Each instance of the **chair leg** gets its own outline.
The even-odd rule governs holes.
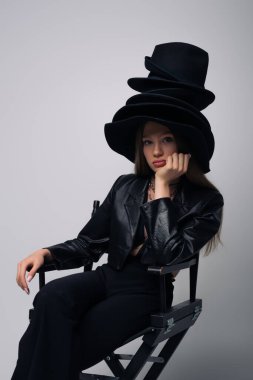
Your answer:
[[[124,373],[120,378],[120,380],[132,380],[136,379],[136,378],[146,363],[149,357],[155,349],[157,347],[154,347],[147,345],[144,341],[131,360],[131,361],[125,369]]]
[[[114,375],[118,377],[122,376],[125,370],[125,369],[117,357],[114,353],[113,353],[109,355],[104,359],[106,362],[106,363]]]
[[[124,368],[117,357],[117,354],[112,353],[104,359],[111,370],[115,377],[109,376],[100,375],[96,375],[81,373],[80,376],[80,380],[90,380],[94,378],[104,380],[110,379],[129,380],[134,380],[138,375],[151,356],[157,345],[151,346],[144,342],[143,342],[135,354],[126,368]],[[163,359],[162,363],[157,362],[153,363],[151,367],[143,379],[144,380],[157,380],[159,376],[175,351],[181,341],[185,335],[189,328],[188,328],[175,335],[168,339],[161,352],[155,357]]]
[[[168,339],[168,340],[159,354],[159,357],[165,358],[163,363],[153,363],[151,367],[147,373],[144,378],[144,380],[154,380],[158,379],[158,378],[161,373],[178,346],[181,341],[186,333],[189,329],[190,328],[188,328],[184,330],[175,335]]]

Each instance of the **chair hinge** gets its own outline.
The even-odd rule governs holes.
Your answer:
[[[166,333],[170,332],[175,325],[174,320],[174,318],[169,318],[167,321],[166,326],[167,324],[167,327],[164,333]]]
[[[195,321],[198,317],[200,314],[202,310],[201,305],[200,307],[199,305],[195,307],[194,310],[194,314],[192,320],[193,320]]]

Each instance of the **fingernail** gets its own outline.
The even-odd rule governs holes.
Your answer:
[[[30,282],[32,278],[32,276],[30,275],[27,277],[27,281]]]
[[[29,289],[25,288],[24,287],[24,291],[28,294],[29,294]]]

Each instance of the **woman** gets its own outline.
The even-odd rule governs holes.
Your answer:
[[[17,364],[11,380],[58,379],[77,380],[79,372],[96,364],[121,345],[131,336],[149,325],[150,314],[159,309],[159,278],[148,273],[146,269],[150,264],[161,265],[179,262],[192,256],[207,244],[213,243],[219,235],[222,220],[223,198],[221,194],[205,177],[201,168],[202,147],[200,143],[204,137],[188,126],[189,140],[185,140],[184,131],[178,123],[158,122],[151,117],[147,117],[142,125],[136,118],[134,127],[127,130],[126,136],[121,143],[123,129],[118,129],[116,140],[112,125],[106,125],[105,132],[107,141],[113,149],[135,161],[135,174],[122,175],[116,180],[104,201],[75,239],[37,250],[18,264],[17,284],[29,294],[28,283],[45,262],[54,262],[57,269],[71,268],[91,261],[96,263],[104,252],[108,252],[108,262],[89,272],[77,273],[50,281],[36,295],[33,302],[34,312],[30,324],[20,341]],[[173,275],[167,281],[168,307],[173,302]],[[198,149],[194,144],[198,140]],[[29,270],[27,280],[25,274]]]

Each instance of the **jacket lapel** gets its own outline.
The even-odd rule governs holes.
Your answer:
[[[138,177],[134,182],[129,191],[129,193],[124,205],[128,218],[130,229],[132,237],[135,236],[140,216],[140,205],[144,203],[146,194],[148,187],[149,182],[149,178],[142,178]]]
[[[140,207],[144,202],[147,191],[150,178],[137,177],[130,188],[127,198],[124,204],[125,209],[128,217],[129,226],[129,230],[133,239],[137,230],[138,223],[140,218]],[[182,176],[178,191],[172,202],[176,207],[177,217],[179,221],[184,218],[184,214],[188,211],[186,206],[188,190],[190,183],[185,176]]]

